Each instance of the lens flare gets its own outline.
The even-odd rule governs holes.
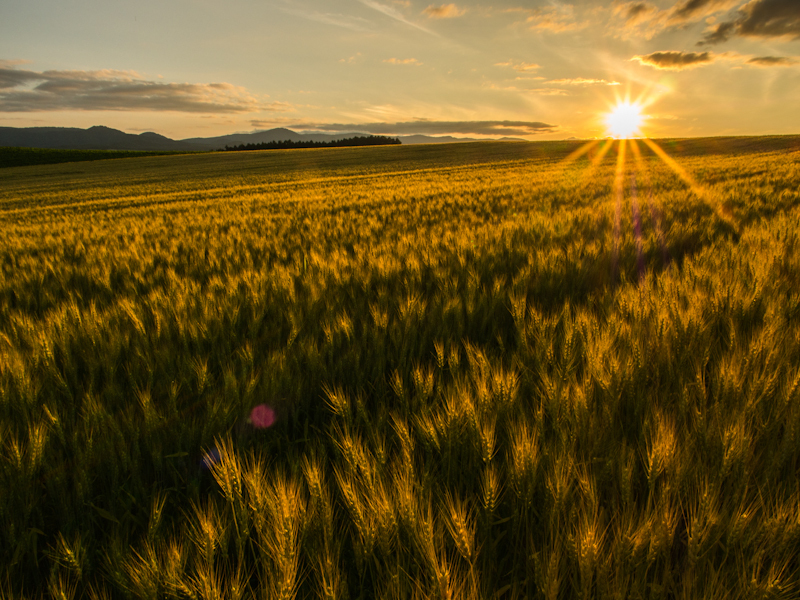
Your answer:
[[[221,459],[220,453],[218,449],[214,447],[205,453],[201,461],[201,467],[205,470],[209,470],[215,465],[219,463]]]
[[[625,139],[637,136],[640,132],[640,128],[644,120],[642,113],[642,108],[638,103],[620,102],[612,111],[606,115],[606,124],[609,134],[616,138]]]
[[[274,409],[268,405],[264,404],[256,405],[251,411],[249,422],[255,427],[259,429],[264,429],[273,425],[276,420],[276,413]]]

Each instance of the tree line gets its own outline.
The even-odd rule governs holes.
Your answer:
[[[237,146],[225,146],[224,151],[236,151],[272,149],[309,148],[332,147],[366,146],[377,145],[394,145],[401,144],[400,138],[395,138],[383,136],[369,135],[371,136],[359,136],[326,142],[322,141],[295,141],[289,140],[255,143],[241,144]]]

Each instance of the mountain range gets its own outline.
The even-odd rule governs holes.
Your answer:
[[[160,151],[192,151],[217,150],[225,147],[243,144],[285,141],[314,141],[327,142],[369,134],[361,132],[352,132],[333,134],[311,133],[298,133],[288,129],[280,128],[250,133],[240,133],[208,138],[191,138],[180,140],[174,140],[153,132],[131,134],[103,126],[95,126],[87,129],[54,127],[38,127],[24,128],[0,127],[0,146],[40,148]],[[444,143],[478,141],[470,138],[457,138],[446,136],[407,135],[398,137],[404,144]],[[505,140],[513,140],[516,138],[501,138]]]

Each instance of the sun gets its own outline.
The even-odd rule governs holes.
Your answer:
[[[642,114],[642,108],[638,103],[620,102],[616,106],[611,112],[606,115],[606,123],[609,134],[617,138],[629,138],[634,137],[641,132],[639,130],[645,118]]]

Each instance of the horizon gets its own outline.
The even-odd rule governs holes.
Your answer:
[[[641,134],[656,138],[779,135],[800,131],[796,99],[800,90],[800,3],[793,0],[574,0],[570,3],[501,1],[490,5],[468,0],[442,4],[407,0],[277,0],[266,5],[250,0],[236,0],[224,7],[178,0],[167,5],[149,0],[132,5],[110,6],[98,0],[83,0],[78,7],[53,6],[46,0],[31,0],[5,8],[0,49],[0,127],[89,127],[96,123],[128,133],[156,132],[170,138],[212,137],[281,128],[326,134],[357,132],[390,136],[422,135],[484,139],[514,137],[530,140],[599,139],[608,135],[605,115],[627,101],[642,109]]]
[[[628,140],[691,140],[725,138],[759,138],[782,137],[800,137],[800,132],[734,135],[730,134],[687,136],[672,136],[668,135],[656,137],[639,133],[620,137],[609,133],[600,136],[590,137],[556,137],[533,139],[512,136],[498,137],[473,137],[453,135],[402,134],[398,135],[372,134],[365,131],[342,131],[337,133],[315,130],[304,130],[299,128],[277,127],[267,129],[243,130],[206,136],[191,136],[180,138],[171,138],[157,131],[150,130],[142,131],[126,131],[100,124],[96,124],[85,127],[50,125],[42,125],[26,127],[16,127],[16,129],[36,128],[77,129],[85,131],[94,128],[101,128],[113,130],[129,135],[139,136],[149,134],[155,134],[177,142],[195,139],[200,140],[241,135],[243,136],[269,132],[282,129],[295,134],[306,135],[328,135],[342,139],[348,135],[366,136],[371,135],[393,138],[425,137],[433,140],[438,139],[454,139],[466,142],[498,142],[502,141],[517,142],[589,142],[609,140],[613,141]],[[0,128],[9,126],[0,124]]]

